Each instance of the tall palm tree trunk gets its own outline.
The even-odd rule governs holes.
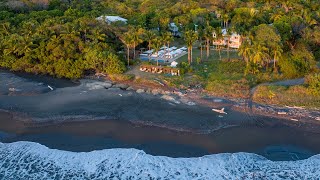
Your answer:
[[[219,56],[221,62],[221,46],[219,44],[218,48]]]
[[[136,42],[134,42],[134,47],[133,49],[134,51],[133,57],[135,60],[136,56],[136,51],[135,53],[136,47]]]
[[[188,48],[188,62],[190,66],[191,62],[190,57],[190,51],[191,53],[190,49],[190,45]]]
[[[273,65],[274,67],[274,71],[276,68],[276,55],[274,55],[274,61]]]
[[[200,42],[200,53],[201,51],[200,55],[200,59],[202,62],[203,54],[203,49],[202,42]]]
[[[227,48],[228,57],[228,61],[230,61],[230,36],[228,39],[228,48],[227,46],[228,50]]]
[[[131,47],[127,46],[127,62],[129,67],[130,63],[130,56],[129,58],[130,54],[130,48]]]
[[[206,42],[207,58],[207,61],[210,55],[210,46],[209,39],[207,39]]]
[[[191,45],[191,51],[190,56],[191,64],[193,60],[192,59],[193,47]]]

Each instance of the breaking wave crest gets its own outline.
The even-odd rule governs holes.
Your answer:
[[[37,143],[29,142],[17,142],[13,143],[0,143],[0,179],[317,179],[320,175],[320,154],[305,160],[297,161],[275,162],[268,160],[261,156],[247,153],[223,154],[210,155],[198,158],[173,158],[149,155],[140,150],[132,149],[112,149],[78,153],[51,149]]]

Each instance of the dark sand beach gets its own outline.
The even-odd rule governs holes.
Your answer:
[[[15,75],[9,72],[2,71],[0,89],[3,95],[0,96],[0,132],[1,142],[31,141],[40,143],[50,148],[79,152],[115,148],[134,148],[143,150],[151,155],[163,155],[173,157],[197,157],[209,154],[232,152],[250,152],[262,155],[273,160],[293,160],[304,159],[320,152],[320,134],[315,131],[319,128],[312,124],[290,121],[242,112],[235,111],[228,108],[228,115],[222,115],[212,112],[209,107],[198,105],[189,105],[181,102],[169,101],[150,94],[139,94],[134,91],[124,91],[118,88],[107,89],[96,85],[99,81],[87,79],[75,84],[64,82],[60,84],[58,79],[53,84],[45,79],[37,79]],[[15,92],[8,92],[9,86],[20,90]],[[54,88],[53,90],[48,89],[48,85]],[[221,102],[228,106],[228,102]]]

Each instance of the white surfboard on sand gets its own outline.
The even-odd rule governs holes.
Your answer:
[[[222,114],[228,114],[224,111],[225,109],[226,108],[218,109],[214,109],[213,107],[212,111]]]

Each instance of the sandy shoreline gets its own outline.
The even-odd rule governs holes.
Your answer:
[[[186,91],[172,88],[164,84],[158,83],[135,83],[131,81],[114,82],[107,80],[93,78],[85,80],[81,80],[81,84],[64,88],[60,88],[47,92],[30,96],[23,95],[25,89],[31,90],[35,87],[46,90],[46,83],[51,82],[39,83],[18,77],[11,73],[3,72],[4,76],[2,89],[7,89],[6,84],[11,84],[10,87],[16,84],[23,90],[20,94],[8,96],[6,95],[0,95],[0,109],[6,110],[14,115],[16,119],[27,123],[31,122],[33,126],[55,124],[64,122],[96,120],[121,120],[128,121],[137,125],[144,125],[165,128],[181,132],[186,132],[202,134],[207,134],[221,129],[240,126],[244,124],[249,125],[255,125],[268,122],[275,118],[286,120],[281,123],[296,127],[310,127],[309,129],[313,131],[320,128],[320,121],[314,120],[320,115],[320,111],[313,111],[304,109],[276,107],[256,104],[244,99],[229,99],[209,96],[200,89],[189,89]],[[225,107],[228,114],[224,116],[211,111],[211,108],[221,108]],[[285,112],[286,114],[279,115],[278,112]]]
[[[201,89],[189,89],[183,93],[180,89],[170,87],[162,83],[162,85],[146,84],[141,84],[130,81],[119,81],[114,83],[126,84],[135,90],[142,89],[146,92],[150,92],[155,89],[166,93],[173,96],[180,97],[182,93],[184,98],[191,102],[194,102],[200,105],[206,106],[212,108],[219,108],[226,107],[236,111],[238,111],[250,114],[253,116],[255,115],[259,115],[286,120],[290,122],[310,123],[313,124],[320,125],[320,110],[312,109],[308,109],[301,107],[282,107],[274,105],[266,105],[255,103],[250,99],[236,98],[231,98],[210,96],[207,92]],[[221,102],[214,102],[203,99],[204,96],[213,99],[217,100],[221,100]],[[109,81],[109,77],[105,78]]]

